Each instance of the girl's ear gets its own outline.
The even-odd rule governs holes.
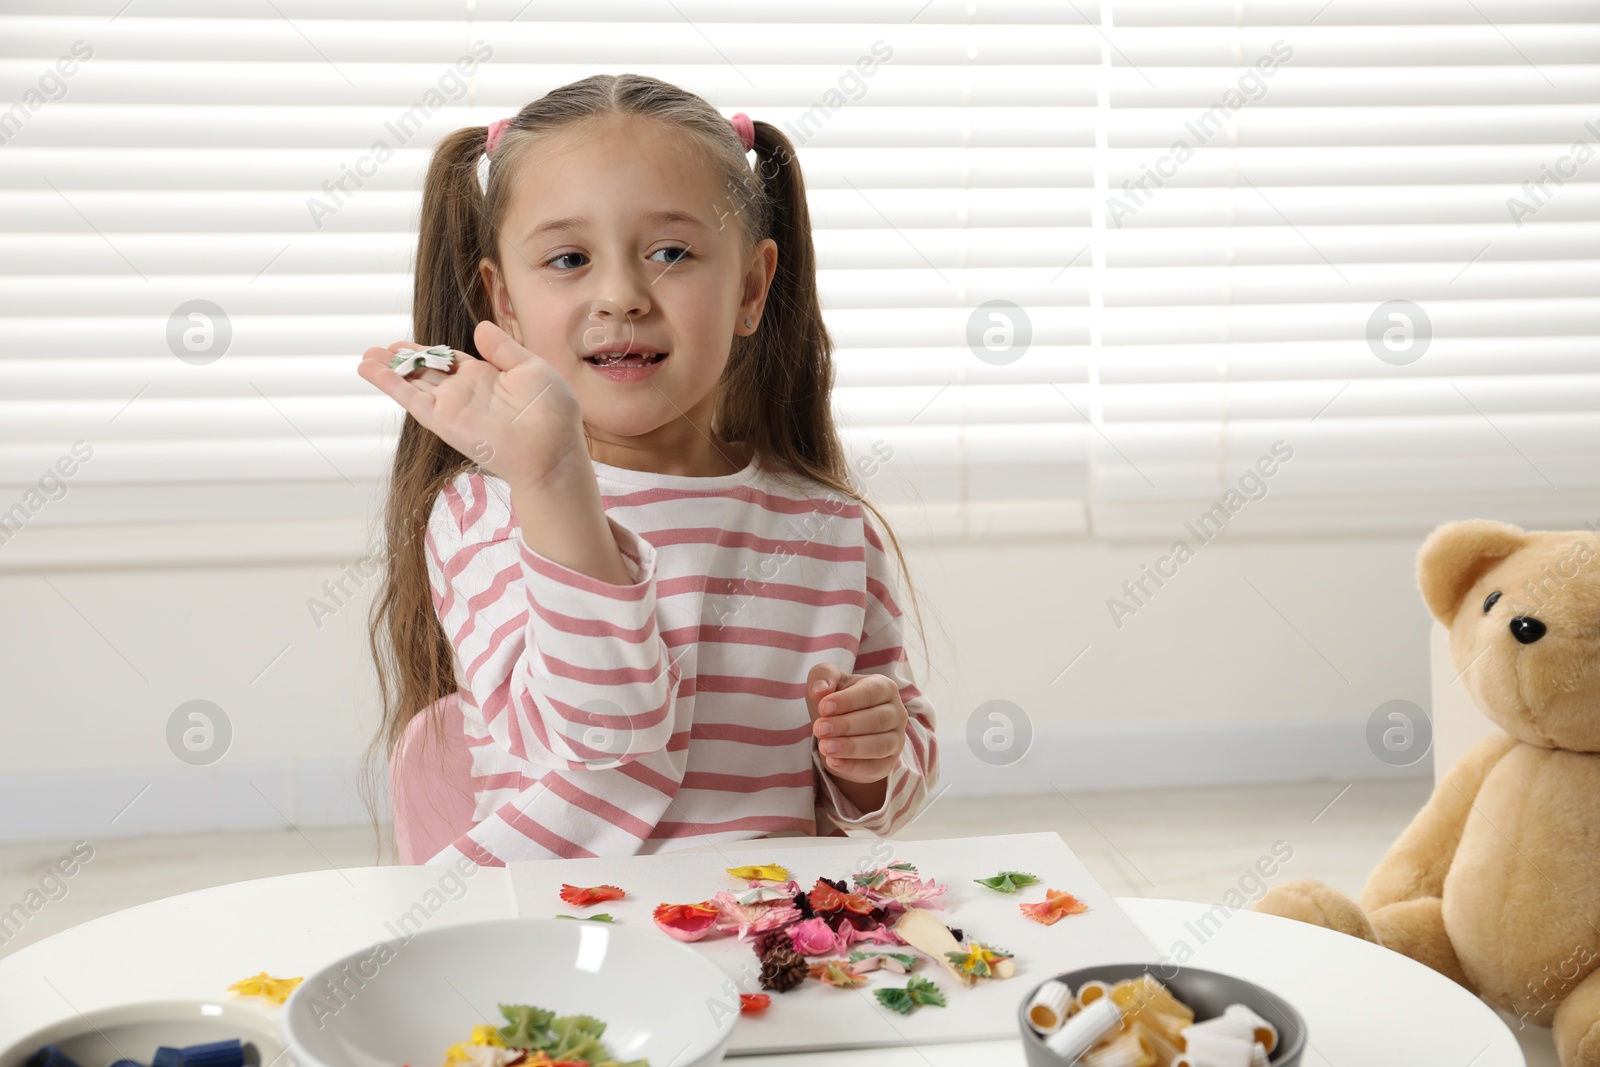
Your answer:
[[[491,260],[486,258],[480,261],[480,273],[486,292],[489,297],[494,323],[512,337],[518,344],[522,344],[520,329],[509,296],[509,292],[497,267]]]
[[[743,281],[743,290],[734,329],[736,334],[754,333],[759,326],[761,315],[777,266],[778,247],[775,241],[766,237],[757,245]],[[747,316],[756,325],[748,329],[743,325]]]

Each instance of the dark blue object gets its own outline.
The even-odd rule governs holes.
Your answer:
[[[244,1063],[243,1049],[240,1040],[236,1038],[183,1047],[180,1053],[181,1059],[180,1067],[243,1067]]]
[[[167,1046],[162,1046],[157,1048],[152,1059],[152,1067],[182,1067],[183,1054],[180,1049]]]
[[[145,1067],[145,1065],[134,1060],[128,1059],[118,1059],[109,1065],[109,1067]]]
[[[74,1061],[63,1053],[54,1045],[45,1045],[29,1057],[25,1063],[25,1067],[79,1067]]]

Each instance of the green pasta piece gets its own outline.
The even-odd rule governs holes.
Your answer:
[[[919,957],[911,954],[886,951],[851,950],[849,957],[849,962],[857,962],[875,956],[880,956],[896,960],[909,971],[915,968],[919,961]]]
[[[555,1017],[553,1012],[527,1005],[502,1005],[498,1007],[508,1024],[499,1029],[500,1036],[509,1046],[526,1049],[544,1048],[553,1037],[548,1027]]]
[[[974,879],[975,882],[1004,893],[1014,893],[1018,888],[1039,883],[1040,879],[1031,873],[1014,871],[1001,871],[1000,873],[989,878]]]
[[[607,1026],[603,1021],[584,1015],[555,1016],[553,1012],[533,1006],[500,1004],[499,1009],[508,1023],[497,1031],[507,1045],[533,1052],[544,1052],[554,1060],[584,1060],[596,1067],[650,1067],[647,1058],[624,1062],[614,1059],[600,1040]]]
[[[875,996],[883,1006],[904,1015],[909,1015],[914,1008],[920,1006],[947,1006],[944,996],[935,983],[928,979],[918,977],[910,979],[905,988],[881,988],[875,991]]]

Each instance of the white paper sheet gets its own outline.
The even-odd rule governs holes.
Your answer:
[[[634,857],[514,862],[508,865],[519,916],[546,918],[559,914],[611,913],[620,924],[666,937],[653,924],[651,913],[659,903],[694,903],[748,885],[724,872],[727,867],[774,862],[783,864],[802,888],[809,889],[820,875],[835,879],[895,862],[915,863],[921,876],[947,885],[939,918],[972,938],[1015,953],[1016,975],[1004,980],[980,980],[969,988],[931,959],[912,973],[932,978],[945,993],[948,1007],[920,1007],[905,1017],[882,1007],[871,993],[876,988],[905,985],[908,976],[881,970],[869,973],[866,987],[842,990],[809,979],[791,992],[776,994],[765,1013],[741,1016],[728,1055],[905,1045],[1017,1037],[1017,1008],[1037,984],[1059,972],[1105,963],[1158,962],[1161,953],[1139,932],[1056,833],[1036,833],[947,840],[895,841],[855,838],[788,848],[784,839],[735,843],[703,851]],[[742,992],[760,992],[759,963],[750,945],[729,934],[715,933],[689,945],[722,967]],[[1046,888],[1073,893],[1090,909],[1046,927],[1023,916],[1017,904],[1044,900]],[[627,891],[627,898],[582,908],[569,907],[558,897],[562,882],[584,887],[611,883]],[[1041,882],[1004,895],[972,881],[1005,869],[1035,873]],[[725,1005],[707,1005],[710,1012],[727,1011]]]

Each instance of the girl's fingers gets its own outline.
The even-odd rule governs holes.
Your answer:
[[[905,740],[902,733],[876,733],[867,735],[820,739],[818,743],[819,752],[830,759],[861,760],[885,759],[898,756]]]
[[[833,693],[825,696],[819,703],[819,711],[824,717],[845,714],[892,700],[898,689],[892,680],[883,675],[868,674],[864,675],[847,675],[841,678],[838,686]]]
[[[862,709],[823,716],[813,723],[813,732],[819,737],[857,735],[886,732],[902,729],[906,716],[905,710],[896,698]]]
[[[381,355],[385,349],[369,349],[358,365],[357,371],[360,376],[390,396],[420,422],[426,426],[433,409],[434,401],[431,394],[403,378],[388,366],[388,359]],[[375,357],[374,352],[381,354]]]
[[[836,665],[824,661],[816,664],[808,672],[805,695],[809,715],[814,723],[819,716],[818,704],[820,700],[843,684],[849,676],[843,674]]]
[[[898,761],[898,757],[893,758],[868,760],[838,760],[831,758],[827,759],[825,764],[828,770],[834,777],[865,784],[873,783],[884,779],[892,772]]]
[[[894,703],[885,703],[859,710],[820,718],[813,725],[813,734],[820,739],[896,732],[902,730],[905,722],[904,713],[900,706]]]
[[[424,367],[405,379],[414,383],[420,381],[429,386],[436,386],[447,380],[452,376],[449,372],[441,371],[434,368]]]
[[[479,354],[492,366],[501,371],[509,370],[536,357],[490,320],[479,321],[474,333],[474,340]]]

